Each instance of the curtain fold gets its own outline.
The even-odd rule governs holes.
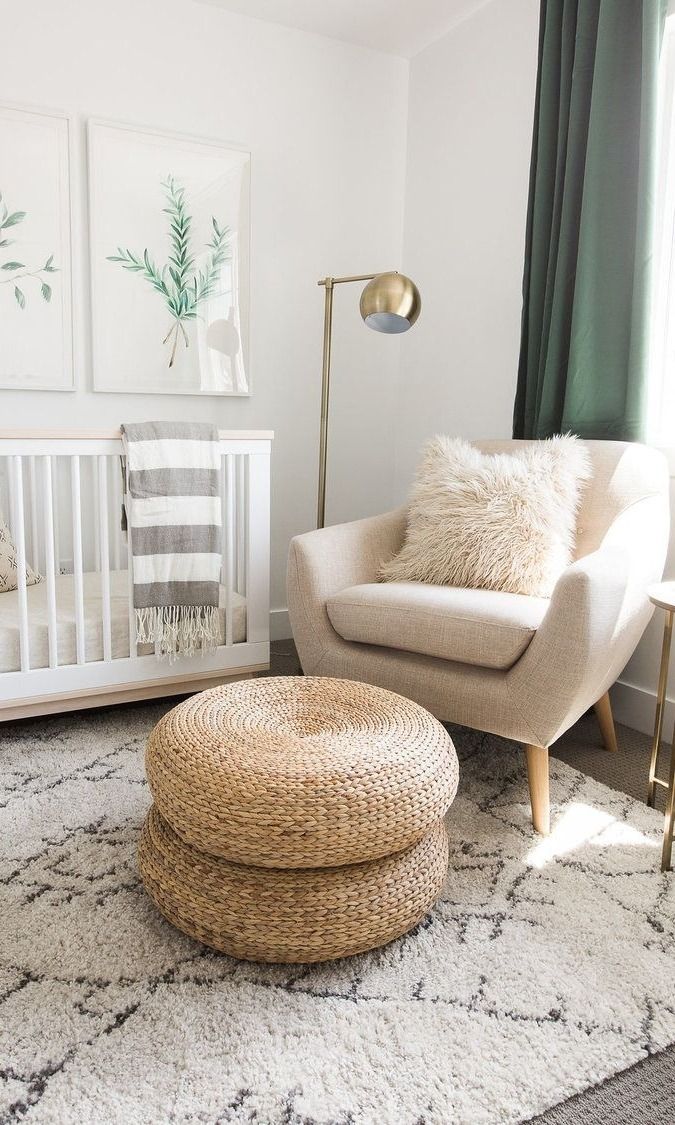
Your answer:
[[[520,357],[512,436],[538,439],[569,430],[585,438],[641,440],[646,422],[648,327],[656,158],[658,63],[668,0],[541,0],[538,69],[526,237]]]

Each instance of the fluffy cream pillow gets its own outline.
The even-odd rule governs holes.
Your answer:
[[[9,528],[0,517],[0,593],[9,592],[17,589],[17,577],[18,569],[17,552]],[[42,576],[33,571],[30,566],[26,566],[26,582],[28,586],[36,584],[42,581]]]
[[[576,521],[582,484],[591,475],[589,452],[577,438],[568,435],[535,442],[508,453],[485,454],[462,439],[437,436],[426,445],[411,494],[405,543],[399,554],[381,568],[380,577],[388,581],[420,581],[438,585],[496,590],[549,597],[559,576],[572,559],[575,541]]]

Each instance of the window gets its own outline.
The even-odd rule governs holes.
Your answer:
[[[659,98],[659,163],[657,180],[654,276],[654,298],[650,345],[648,427],[648,438],[652,444],[675,448],[675,14],[669,14],[666,23],[661,59]]]

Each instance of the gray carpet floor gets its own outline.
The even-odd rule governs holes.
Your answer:
[[[675,1120],[675,1046],[639,1063],[614,1077],[533,1119],[530,1125],[672,1125]],[[641,800],[645,798],[649,766],[650,742],[648,736],[621,725],[617,725],[618,753],[604,751],[594,714],[588,713],[551,749],[553,754],[573,767],[615,789]],[[278,641],[273,644],[271,675],[294,675],[301,670],[291,641]],[[659,790],[657,795],[658,807],[663,809],[664,791]],[[661,777],[666,775],[665,765],[661,766]]]

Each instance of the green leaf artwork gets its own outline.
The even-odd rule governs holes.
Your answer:
[[[228,259],[229,228],[220,226],[212,216],[212,236],[206,247],[206,260],[200,268],[195,268],[195,258],[192,251],[190,230],[192,219],[186,208],[184,187],[180,186],[171,174],[161,185],[166,195],[167,205],[162,210],[169,218],[169,252],[167,262],[160,268],[151,258],[147,247],[140,254],[119,246],[116,254],[108,256],[107,260],[118,263],[126,270],[140,274],[160,296],[172,321],[171,326],[162,343],[171,344],[168,366],[173,366],[179,341],[182,337],[185,348],[190,346],[184,322],[196,319],[203,303],[216,292],[223,263]]]
[[[41,295],[45,302],[49,302],[52,295],[52,288],[44,280],[43,274],[58,272],[57,268],[53,264],[54,255],[52,253],[43,266],[38,268],[31,268],[22,262],[13,259],[0,264],[0,273],[11,275],[6,277],[0,276],[0,285],[12,283],[14,290],[14,297],[19,308],[23,310],[26,306],[26,297],[23,291],[15,282],[24,279],[32,279],[39,282]],[[13,239],[2,237],[3,233],[8,229],[16,226],[25,220],[27,213],[23,211],[17,211],[10,213],[0,191],[0,248],[7,247],[13,244]]]

